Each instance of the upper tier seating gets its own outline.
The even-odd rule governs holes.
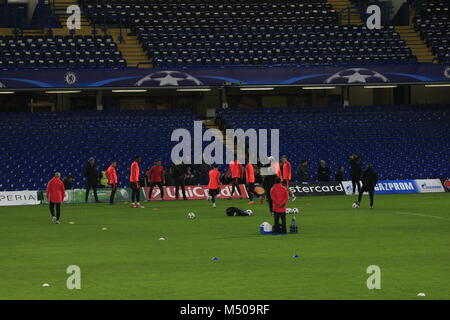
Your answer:
[[[93,21],[107,21],[111,24],[120,24],[128,26],[138,35],[140,40],[157,67],[168,68],[172,67],[215,66],[331,64],[358,63],[414,62],[415,58],[392,26],[380,30],[371,31],[359,26],[339,26],[339,15],[326,0],[279,0],[251,1],[243,3],[236,0],[224,2],[216,0],[206,1],[190,1],[160,0],[151,3],[141,0],[128,1],[120,0],[99,0],[95,1],[81,0],[83,11]]]
[[[176,110],[160,111],[147,111],[97,112],[31,113],[2,113],[0,119],[0,191],[7,190],[42,190],[47,182],[57,170],[64,176],[72,173],[75,179],[74,187],[84,187],[83,171],[89,157],[96,157],[98,168],[103,171],[112,159],[118,161],[118,173],[121,186],[128,186],[129,167],[135,156],[140,154],[143,158],[142,170],[147,170],[156,159],[162,159],[166,166],[170,161],[171,149],[175,144],[171,140],[172,130],[183,127],[193,132],[193,122],[196,118],[190,111]]]
[[[416,29],[420,32],[421,36],[432,49],[433,52],[441,62],[450,63],[450,2],[445,0],[429,1],[430,0],[415,1],[416,9],[418,16],[415,20],[414,25]]]
[[[449,158],[450,142],[450,106],[426,105],[422,106],[375,106],[342,108],[332,107],[284,108],[253,108],[220,110],[220,116],[229,127],[246,129],[255,128],[280,129],[280,153],[288,155],[295,170],[302,159],[308,159],[312,181],[316,180],[316,170],[321,159],[326,160],[332,173],[332,179],[338,167],[342,165],[346,166],[346,178],[349,179],[348,156],[353,153],[361,153],[365,164],[372,162],[382,179],[435,178],[446,178],[450,176]]]
[[[0,69],[31,68],[71,68],[75,67],[82,68],[118,68],[125,67],[126,64],[116,44],[110,36],[56,36],[52,37],[32,36],[0,36]]]

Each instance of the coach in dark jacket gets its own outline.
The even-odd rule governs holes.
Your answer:
[[[86,204],[88,201],[89,193],[91,188],[93,189],[95,200],[97,203],[101,201],[98,200],[97,189],[98,179],[99,175],[97,169],[95,165],[95,159],[91,157],[88,161],[88,164],[84,170],[84,176],[86,180],[86,189],[85,200]]]
[[[325,182],[330,181],[330,169],[326,166],[326,162],[324,160],[320,160],[320,164],[317,171],[317,180],[320,182]]]
[[[358,198],[358,204],[360,204],[364,192],[368,192],[369,193],[370,201],[370,208],[373,209],[374,199],[374,189],[378,181],[378,176],[375,170],[374,169],[372,164],[369,164],[367,168],[364,172],[361,178],[362,182],[362,187],[360,190]]]
[[[297,170],[298,181],[301,182],[308,182],[309,180],[309,176],[308,161],[306,160],[302,160],[302,161],[298,167]]]

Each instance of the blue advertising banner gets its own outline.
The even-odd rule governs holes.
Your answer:
[[[120,69],[85,69],[67,70],[63,69],[43,70],[6,70],[0,71],[0,89],[41,88],[85,88],[108,87],[159,87],[182,86],[220,86],[226,83],[248,85],[283,85],[354,84],[436,82],[450,81],[450,66],[424,63],[415,64],[348,66],[271,67],[204,68],[172,70],[130,68]]]
[[[414,193],[419,193],[420,191],[415,182],[415,180],[379,180],[375,188],[375,194],[393,194]],[[352,195],[353,190],[351,181],[343,181],[342,184],[346,195]]]

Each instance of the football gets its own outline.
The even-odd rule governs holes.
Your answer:
[[[293,213],[293,209],[291,208],[286,208],[286,214],[292,214]]]
[[[189,220],[190,219],[195,219],[196,216],[195,213],[191,212],[189,212],[187,216]]]
[[[358,203],[359,202],[355,202],[352,204],[352,208],[355,209],[359,208],[360,207]]]
[[[299,209],[297,208],[293,208],[292,210],[292,214],[298,214],[299,213]]]
[[[249,209],[244,211],[249,215],[253,215],[253,211]]]

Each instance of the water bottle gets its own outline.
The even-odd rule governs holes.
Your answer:
[[[298,233],[298,226],[296,220],[295,216],[294,218],[293,216],[290,228],[290,233]]]

